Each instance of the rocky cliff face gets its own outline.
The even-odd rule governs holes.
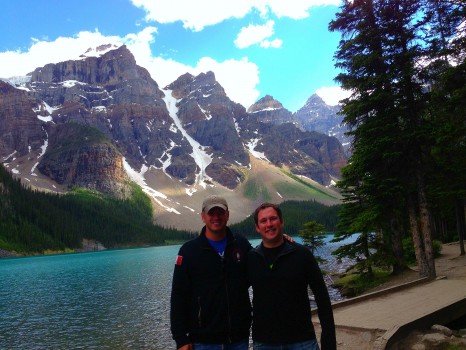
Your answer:
[[[250,139],[249,144],[255,144],[254,151],[263,154],[264,158],[268,160],[277,166],[287,168],[294,174],[305,176],[326,185],[331,184],[332,176],[339,177],[342,166],[346,165],[346,159],[343,148],[337,139],[320,133],[314,132],[302,131],[293,124],[289,123],[278,125],[260,122],[256,124],[250,121],[246,122],[242,121],[239,125],[241,126],[243,137]]]
[[[216,181],[230,189],[235,188],[241,181],[243,174],[237,167],[249,165],[249,156],[244,147],[235,126],[235,120],[247,115],[244,107],[231,101],[226,95],[224,90],[215,79],[213,72],[206,72],[195,77],[189,74],[185,74],[167,87],[177,99],[178,117],[185,131],[202,146],[211,159],[210,163],[206,168],[206,174]]]
[[[339,177],[341,168],[346,164],[346,157],[344,149],[336,137],[328,136],[329,130],[323,126],[319,127],[319,132],[311,130],[314,124],[308,122],[305,117],[303,108],[299,119],[297,114],[293,114],[284,108],[281,103],[267,95],[258,101],[248,109],[248,122],[242,126],[244,130],[249,130],[248,137],[253,138],[255,129],[260,129],[263,136],[255,149],[265,154],[266,158],[279,167],[288,167],[294,174],[306,176],[328,186],[332,177]],[[329,127],[328,115],[325,116],[326,127]],[[316,94],[315,96],[326,106],[324,102]],[[256,127],[256,123],[264,125]]]
[[[100,57],[89,57],[80,61],[71,61],[47,65],[34,71],[29,86],[30,90],[29,94],[43,101],[53,108],[52,118],[55,123],[73,122],[94,127],[102,132],[110,139],[118,143],[118,149],[135,168],[139,169],[146,161],[161,166],[160,159],[172,141],[166,137],[159,137],[161,131],[167,131],[172,123],[163,100],[164,94],[146,70],[136,65],[134,56],[123,46]],[[176,141],[180,141],[180,137],[175,137]]]
[[[336,138],[316,132],[305,131],[296,126],[297,119],[270,95],[261,99],[248,110],[230,100],[212,72],[203,73],[197,76],[185,74],[162,90],[145,69],[137,66],[133,55],[123,46],[97,57],[86,57],[79,60],[50,64],[33,71],[29,79],[15,87],[0,81],[0,156],[3,162],[10,162],[15,155],[27,157],[31,151],[37,159],[37,170],[57,183],[66,186],[80,186],[124,197],[129,192],[127,170],[143,175],[151,168],[189,188],[202,184],[212,186],[216,183],[234,191],[246,178],[252,156],[258,156],[279,167],[284,167],[296,174],[304,175],[324,185],[330,184],[332,177],[337,177],[346,160],[342,147]],[[164,180],[155,177],[151,183],[154,188]]]
[[[251,106],[248,108],[248,113],[255,117],[258,121],[275,124],[279,125],[285,123],[296,123],[292,113],[283,107],[283,106],[280,102],[276,100],[270,95],[266,95]]]
[[[9,157],[13,157],[24,156],[33,149],[39,149],[43,144],[43,140],[46,135],[42,127],[44,122],[39,119],[43,112],[40,102],[35,99],[30,97],[26,92],[18,89],[5,82],[0,80],[0,160],[4,161]]]
[[[306,104],[295,113],[295,118],[297,122],[304,130],[315,131],[336,137],[340,142],[342,144],[346,154],[349,155],[351,152],[350,148],[351,144],[351,138],[345,134],[348,130],[347,126],[343,123],[343,117],[337,114],[340,108],[339,106],[328,106],[318,95],[314,94],[307,100]]]
[[[73,123],[65,123],[51,128],[48,150],[38,165],[38,170],[59,184],[70,187],[75,186],[94,190],[121,198],[128,198],[131,194],[130,180],[123,166],[123,158],[116,148],[100,132],[95,129]]]
[[[248,109],[248,113],[253,116],[259,121],[280,125],[284,123],[292,123],[304,131],[314,131],[337,138],[342,145],[346,156],[351,155],[351,138],[345,134],[348,130],[346,126],[343,122],[342,116],[338,115],[340,108],[339,106],[328,106],[317,94],[313,94],[306,102],[306,104],[296,112],[292,113],[282,106],[280,102],[275,100],[272,96],[267,95],[259,100]]]

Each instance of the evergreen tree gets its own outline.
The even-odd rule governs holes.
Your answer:
[[[311,221],[302,225],[306,228],[300,230],[298,236],[303,239],[303,244],[308,247],[314,255],[316,259],[320,264],[326,261],[317,254],[320,248],[326,244],[325,242],[326,234],[324,225],[320,224],[315,221]]]
[[[362,273],[366,273],[369,279],[373,277],[373,265],[385,261],[391,262],[393,259],[383,259],[383,254],[388,250],[383,247],[383,243],[377,233],[380,230],[379,225],[380,219],[377,210],[377,206],[371,204],[371,196],[366,194],[367,192],[365,188],[367,181],[360,181],[354,162],[351,166],[345,167],[342,172],[343,178],[338,184],[342,191],[344,203],[339,213],[339,219],[338,228],[333,241],[339,242],[348,238],[356,234],[356,239],[351,243],[345,244],[336,249],[332,254],[339,258],[348,257],[356,262],[356,268]]]
[[[404,148],[400,130],[395,92],[397,88],[390,78],[390,61],[385,55],[386,45],[383,40],[382,33],[384,29],[377,16],[380,9],[375,9],[373,1],[356,1],[352,3],[348,2],[343,6],[343,11],[337,15],[337,19],[330,24],[330,29],[342,31],[343,37],[336,55],[338,67],[344,71],[335,78],[346,89],[353,91],[351,98],[345,100],[342,111],[345,116],[344,120],[349,126],[354,139],[353,154],[349,161],[347,175],[351,173],[352,181],[342,182],[341,186],[347,186],[346,196],[350,195],[351,187],[359,189],[358,198],[364,198],[364,204],[360,208],[360,218],[373,218],[366,226],[374,226],[369,230],[384,232],[386,246],[392,245],[394,260],[394,272],[400,272],[404,268],[400,229],[394,231],[394,227],[399,227],[403,221],[399,215],[401,182],[403,169],[407,169],[403,155]],[[346,206],[350,206],[350,199],[344,202]],[[354,208],[348,212],[357,213]],[[389,225],[394,222],[400,223],[397,225]]]
[[[426,33],[428,64],[425,65],[423,77],[429,87],[429,107],[427,116],[434,132],[434,139],[432,150],[435,172],[430,181],[431,195],[433,203],[440,203],[440,210],[444,212],[450,211],[455,213],[457,234],[460,242],[460,254],[465,255],[464,240],[466,233],[465,215],[466,195],[466,170],[465,166],[466,162],[466,60],[466,3],[456,1],[427,1],[425,5],[426,9],[424,20],[429,29]]]

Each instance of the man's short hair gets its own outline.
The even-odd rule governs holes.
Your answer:
[[[253,215],[256,226],[258,223],[258,215],[260,211],[267,208],[271,208],[275,209],[280,220],[280,222],[283,222],[283,218],[281,209],[278,205],[273,203],[265,202],[266,203],[262,203],[259,207],[256,208]]]

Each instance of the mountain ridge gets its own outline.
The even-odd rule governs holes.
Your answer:
[[[67,61],[38,68],[31,73],[31,79],[18,79],[16,85],[0,81],[0,159],[14,174],[37,188],[60,192],[77,185],[126,197],[125,185],[130,180],[139,184],[151,198],[155,207],[155,221],[164,224],[179,223],[181,214],[191,226],[199,221],[197,203],[201,203],[204,196],[213,193],[230,197],[243,219],[262,198],[249,202],[241,189],[251,180],[253,166],[258,158],[268,166],[268,172],[280,174],[289,172],[327,193],[329,202],[338,203],[338,194],[330,186],[339,176],[339,172],[347,159],[342,146],[336,138],[313,131],[305,131],[292,122],[293,114],[280,107],[281,116],[268,112],[266,121],[259,115],[261,108],[250,113],[242,106],[230,100],[212,72],[202,73],[197,76],[186,73],[162,90],[144,68],[137,66],[133,54],[124,46],[107,51],[98,57],[86,57],[76,61]],[[100,145],[93,151],[78,143],[74,152],[56,152],[59,147],[63,148],[64,126],[74,124],[98,130],[103,136]],[[303,197],[296,194],[288,196],[270,196],[276,202]],[[269,103],[279,106],[270,95],[257,102],[265,106]],[[284,176],[296,186],[301,186],[292,176]],[[269,193],[277,192],[272,184],[267,184]],[[50,165],[51,154],[55,154],[54,165]]]

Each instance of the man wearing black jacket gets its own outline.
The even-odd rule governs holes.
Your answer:
[[[248,275],[253,288],[253,315],[252,336],[254,343],[254,349],[275,350],[281,349],[288,350],[318,350],[319,348],[311,318],[311,312],[308,294],[308,286],[313,291],[318,309],[318,314],[322,328],[321,341],[322,350],[336,350],[335,328],[330,299],[319,267],[310,250],[304,246],[286,241],[283,237],[282,231],[284,223],[281,211],[277,204],[265,203],[256,209],[254,216],[256,227],[262,238],[262,243],[248,253]]]
[[[227,225],[229,217],[228,205],[224,198],[215,196],[204,199],[201,216],[205,225],[198,237],[182,245],[176,260],[172,284],[170,317],[172,335],[176,343],[177,349],[188,350],[216,350],[220,349],[231,350],[247,350],[248,346],[251,321],[251,308],[248,290],[246,255],[252,247],[245,237],[232,234]]]

